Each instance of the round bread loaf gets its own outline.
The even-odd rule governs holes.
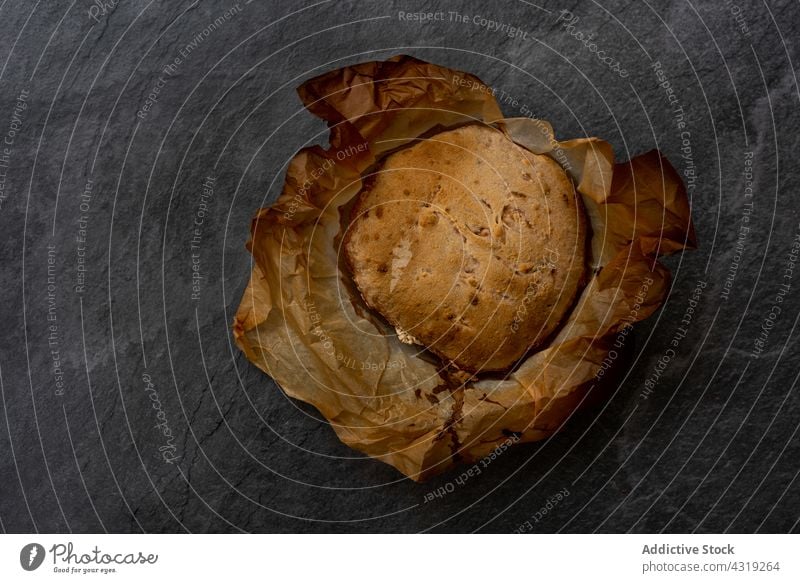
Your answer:
[[[345,257],[357,287],[368,306],[379,313],[397,330],[401,340],[421,344],[452,366],[471,372],[506,370],[529,350],[541,346],[553,333],[570,308],[582,283],[585,269],[585,217],[571,180],[559,165],[549,157],[534,154],[512,142],[504,133],[491,127],[471,124],[428,137],[387,156],[366,182],[353,206],[343,242]]]

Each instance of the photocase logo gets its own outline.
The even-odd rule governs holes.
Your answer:
[[[93,5],[89,7],[87,13],[89,18],[93,19],[97,23],[101,22],[99,16],[106,16],[115,9],[120,0],[94,0]]]
[[[33,571],[40,567],[45,558],[45,550],[43,546],[37,543],[30,543],[23,547],[20,553],[20,563],[23,569],[27,571]]]

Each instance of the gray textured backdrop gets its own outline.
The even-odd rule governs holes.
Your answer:
[[[786,271],[798,226],[798,88],[795,70],[800,12],[793,2],[532,2],[224,1],[5,1],[0,4],[0,256],[2,271],[0,359],[0,525],[3,531],[491,531],[796,531],[800,507],[797,374],[800,271]],[[401,52],[470,72],[520,101],[502,106],[507,116],[520,115],[521,105],[553,123],[560,138],[598,135],[611,142],[621,160],[658,146],[693,183],[692,203],[701,249],[667,260],[675,275],[671,297],[661,312],[637,328],[633,370],[603,409],[584,415],[547,442],[515,447],[462,485],[448,486],[459,470],[421,486],[343,446],[314,410],[289,399],[233,347],[228,327],[248,277],[251,259],[244,247],[252,214],[277,195],[286,162],[297,149],[324,136],[324,125],[302,109],[293,89],[305,79],[344,64],[384,58]],[[193,222],[202,208],[203,181],[215,178],[197,247],[192,249]],[[673,354],[669,346],[690,306],[696,313]],[[193,252],[203,275],[199,300],[191,300]],[[410,21],[399,13],[439,10],[439,21]],[[675,93],[672,105],[654,65],[657,61]],[[512,37],[487,21],[522,29]],[[447,494],[424,504],[425,495],[440,488]],[[685,128],[679,129],[674,107],[683,107]],[[619,65],[601,63],[593,47]]]

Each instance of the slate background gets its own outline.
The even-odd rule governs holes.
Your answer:
[[[795,274],[760,358],[752,358],[753,342],[774,304],[791,244],[798,231],[798,87],[795,70],[800,14],[792,2],[522,2],[240,1],[237,13],[197,44],[161,89],[157,102],[143,120],[136,115],[167,63],[236,2],[120,0],[92,9],[92,1],[5,1],[0,8],[0,137],[8,136],[19,92],[29,91],[21,129],[13,136],[0,209],[0,318],[0,528],[5,532],[229,532],[515,531],[528,519],[536,532],[784,532],[798,529],[800,510],[797,374],[800,271]],[[476,74],[552,122],[560,138],[598,135],[612,142],[621,160],[658,146],[683,171],[681,136],[650,64],[659,59],[689,117],[690,144],[698,175],[692,203],[701,249],[667,261],[675,273],[673,294],[661,312],[637,328],[632,370],[602,410],[582,416],[547,442],[516,447],[445,497],[423,505],[425,495],[456,478],[458,471],[421,486],[343,446],[313,409],[288,399],[233,346],[228,327],[249,274],[250,258],[244,247],[252,214],[276,196],[286,161],[304,144],[325,139],[324,124],[303,110],[293,88],[309,77],[348,63],[384,58],[403,52]],[[190,302],[191,260],[189,242],[203,178],[210,173],[217,179],[201,238],[202,300]],[[397,12],[438,10],[484,17],[526,29],[528,39],[511,39],[475,24],[403,22]],[[698,281],[707,282],[691,326],[647,400],[642,387],[666,351]],[[745,210],[745,152],[753,154],[753,212],[729,300],[721,296]],[[565,8],[580,18],[576,28],[589,34],[630,73],[626,80],[614,75],[555,21]],[[177,442],[178,464],[163,463],[157,451],[162,442],[141,376],[150,374]],[[55,248],[52,285],[64,394],[57,396],[48,326],[48,244]],[[86,290],[75,292],[79,215],[88,215]],[[532,517],[563,488],[570,493],[536,522]],[[82,212],[80,196],[90,177],[94,183],[89,210]],[[741,31],[734,12],[740,11],[748,30]]]

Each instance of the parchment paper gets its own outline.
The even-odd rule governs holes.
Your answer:
[[[665,300],[671,274],[655,257],[696,246],[688,200],[679,175],[656,150],[615,166],[611,145],[596,138],[556,141],[549,123],[527,118],[504,119],[492,95],[476,77],[400,55],[384,62],[365,63],[336,70],[306,82],[297,90],[307,109],[330,124],[330,148],[310,147],[296,154],[288,168],[282,194],[272,207],[259,210],[252,223],[248,247],[256,261],[233,325],[234,338],[249,360],[275,379],[289,396],[313,404],[326,417],[343,443],[393,466],[413,480],[423,480],[459,462],[480,460],[505,442],[541,440],[559,428],[591,388],[600,382],[613,343],[625,340],[630,325],[651,315]],[[361,175],[382,156],[427,132],[469,122],[492,123],[530,151],[551,156],[565,168],[583,199],[591,224],[591,276],[568,318],[548,348],[531,355],[506,377],[476,378],[444,370],[435,358],[397,340],[396,333],[365,308],[340,260],[340,211],[361,189]]]

